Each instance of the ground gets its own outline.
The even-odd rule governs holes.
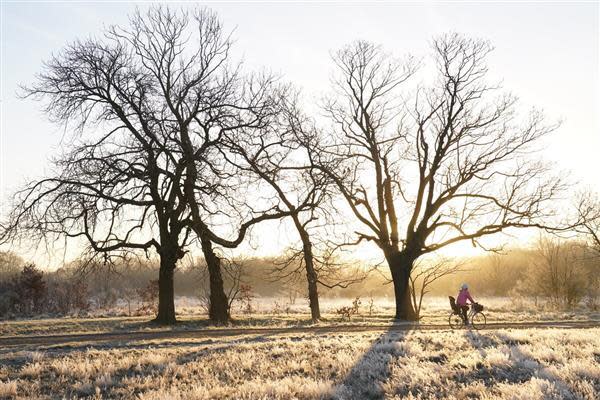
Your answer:
[[[600,399],[600,324],[587,316],[578,322],[565,321],[565,314],[556,314],[547,320],[562,320],[562,327],[553,323],[510,322],[520,319],[516,314],[509,318],[510,329],[490,310],[490,320],[496,324],[482,331],[463,329],[453,331],[442,325],[446,313],[419,325],[392,325],[389,314],[356,317],[350,324],[336,320],[332,313],[327,321],[313,326],[306,325],[304,316],[250,316],[231,327],[205,329],[205,321],[198,317],[169,330],[150,325],[142,319],[121,318],[59,319],[16,321],[1,324],[0,351],[0,398],[19,399],[105,398],[170,399],[426,399],[434,398],[523,399]],[[53,342],[42,339],[47,333],[64,334],[70,330],[92,335],[77,337],[60,337]],[[9,342],[19,337],[20,343]]]
[[[247,335],[215,339],[196,339],[106,343],[95,345],[89,343],[44,347],[2,349],[0,373],[0,395],[11,398],[100,398],[177,399],[392,399],[396,398],[565,399],[597,399],[600,395],[600,328],[582,329],[504,329],[489,331],[410,330],[406,331],[314,334]]]
[[[124,307],[90,313],[84,317],[58,318],[51,317],[2,321],[0,325],[0,337],[31,335],[53,335],[62,334],[118,332],[171,330],[212,329],[219,328],[210,325],[205,312],[193,298],[178,298],[177,305],[179,324],[167,328],[147,323],[151,316],[127,316]],[[484,305],[489,324],[500,323],[583,321],[600,321],[600,311],[582,307],[576,310],[562,311],[541,309],[530,303],[522,301],[516,302],[506,298],[483,298],[478,300]],[[274,302],[282,299],[262,298],[254,301],[252,314],[240,309],[234,310],[232,326],[241,328],[250,327],[294,327],[311,325],[310,314],[307,304],[301,300],[285,307],[289,310],[275,312]],[[369,311],[368,300],[363,298],[359,312],[348,321],[334,311],[338,308],[351,305],[353,299],[322,299],[321,304],[323,319],[317,326],[329,326],[341,323],[345,325],[374,325],[389,324],[394,311],[394,304],[391,299],[375,298],[373,310]],[[421,324],[431,324],[446,325],[448,321],[449,303],[447,298],[430,297],[425,299]]]

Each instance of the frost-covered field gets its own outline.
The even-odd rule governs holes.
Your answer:
[[[584,329],[536,329],[484,331],[426,331],[246,336],[233,338],[119,343],[38,348],[0,349],[0,397],[17,398],[113,398],[163,399],[412,399],[418,398],[543,399],[596,399],[600,397],[600,328]]]
[[[77,333],[94,333],[151,330],[164,330],[165,328],[147,323],[152,316],[128,317],[121,308],[84,316],[56,318],[50,317],[1,321],[0,326],[0,336],[41,335]],[[484,304],[488,323],[508,323],[542,321],[600,321],[600,311],[588,309],[582,306],[575,310],[565,311],[545,309],[523,300],[517,302],[507,298],[482,298],[477,300]],[[307,303],[302,299],[298,299],[292,304],[281,298],[258,298],[253,301],[251,314],[237,306],[232,313],[234,319],[233,326],[242,327],[284,327],[305,325],[310,323],[310,316]],[[334,311],[343,306],[352,306],[352,299],[321,299],[321,306],[323,319],[318,325],[325,326],[339,324],[391,324],[395,306],[391,299],[383,298],[375,298],[371,309],[368,298],[362,298],[358,313],[347,321]],[[197,299],[189,298],[177,298],[177,307],[179,324],[169,329],[178,330],[212,328],[205,312],[199,305]],[[430,297],[424,300],[421,323],[426,324],[446,324],[449,311],[448,298]]]

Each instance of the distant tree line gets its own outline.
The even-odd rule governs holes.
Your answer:
[[[532,304],[537,308],[544,307],[557,310],[567,310],[582,306],[595,311],[600,307],[600,277],[597,272],[600,261],[596,248],[579,241],[562,240],[552,237],[541,237],[534,246],[459,260],[446,258],[429,260],[416,266],[411,281],[411,292],[416,310],[419,315],[425,296],[445,296],[454,294],[463,282],[468,282],[475,297],[508,297],[513,304]],[[145,315],[156,311],[158,288],[155,277],[159,269],[159,263],[137,260],[136,264],[116,264],[111,270],[98,268],[84,277],[76,264],[50,272],[42,270],[11,253],[0,253],[0,317],[38,315],[42,314],[63,315],[118,309],[128,315]],[[271,298],[274,304],[295,304],[309,300],[309,295],[298,270],[291,269],[290,273],[299,275],[297,279],[287,279],[283,285],[279,278],[281,258],[251,258],[224,266],[224,287],[230,301],[229,309],[234,301],[240,301],[243,290],[250,291],[253,296]],[[390,275],[383,272],[369,274],[348,287],[340,286],[324,289],[321,294],[326,298],[368,299],[373,298],[393,298],[394,293]],[[206,281],[206,266],[199,261],[190,265],[178,268],[174,281],[176,295],[199,299],[208,314],[209,287]],[[355,279],[355,274],[347,269],[340,269],[338,279],[343,280]]]
[[[72,276],[65,276],[59,273],[51,274],[45,273],[33,264],[24,264],[20,267],[10,263],[9,268],[5,267],[0,282],[0,316],[29,316],[47,313],[65,315],[75,311],[87,311],[90,305],[85,281]],[[6,259],[5,254],[0,254],[0,262],[6,267]],[[19,260],[14,257],[10,257],[11,263]]]

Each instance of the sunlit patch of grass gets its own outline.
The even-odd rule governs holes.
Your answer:
[[[9,381],[0,381],[0,398],[11,398],[16,396],[17,394],[17,380],[13,381],[7,380]]]
[[[35,363],[31,363],[26,365],[21,369],[20,373],[21,377],[27,378],[28,377],[35,378],[40,377],[42,371],[44,367],[40,363],[36,362]]]

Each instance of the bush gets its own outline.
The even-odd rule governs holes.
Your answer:
[[[89,310],[90,305],[88,296],[87,285],[84,281],[60,270],[50,275],[46,275],[33,264],[27,264],[22,269],[20,273],[11,280],[0,282],[0,317],[7,318],[15,315],[28,316],[44,313],[52,313],[62,315]]]
[[[246,284],[240,284],[240,301],[242,305],[242,309],[245,314],[250,314],[255,311],[253,306],[254,294],[251,286]]]
[[[353,306],[347,306],[341,307],[335,310],[335,313],[341,316],[342,320],[346,320],[350,321],[352,315],[358,314],[360,305],[362,304],[360,299],[361,298],[357,297],[353,300],[352,305]]]
[[[585,303],[588,308],[595,311],[599,310],[600,302],[600,278],[599,274],[595,271],[590,271],[587,275],[587,284],[585,290]]]
[[[87,285],[83,280],[72,278],[68,279],[59,279],[54,281],[49,284],[48,293],[48,310],[51,312],[64,315],[76,312],[81,312],[88,311],[90,307],[90,303],[88,298]]]
[[[34,264],[26,264],[23,268],[16,282],[15,287],[18,298],[16,306],[18,312],[29,315],[45,311],[45,306],[47,290],[47,286],[44,280],[43,272],[38,269]]]
[[[136,312],[139,315],[156,314],[158,307],[159,285],[159,280],[150,280],[146,286],[137,290],[137,295],[140,299],[140,305]]]
[[[16,311],[16,305],[18,302],[18,295],[15,288],[14,281],[7,281],[5,282],[0,282],[0,317],[4,318],[11,317]]]

